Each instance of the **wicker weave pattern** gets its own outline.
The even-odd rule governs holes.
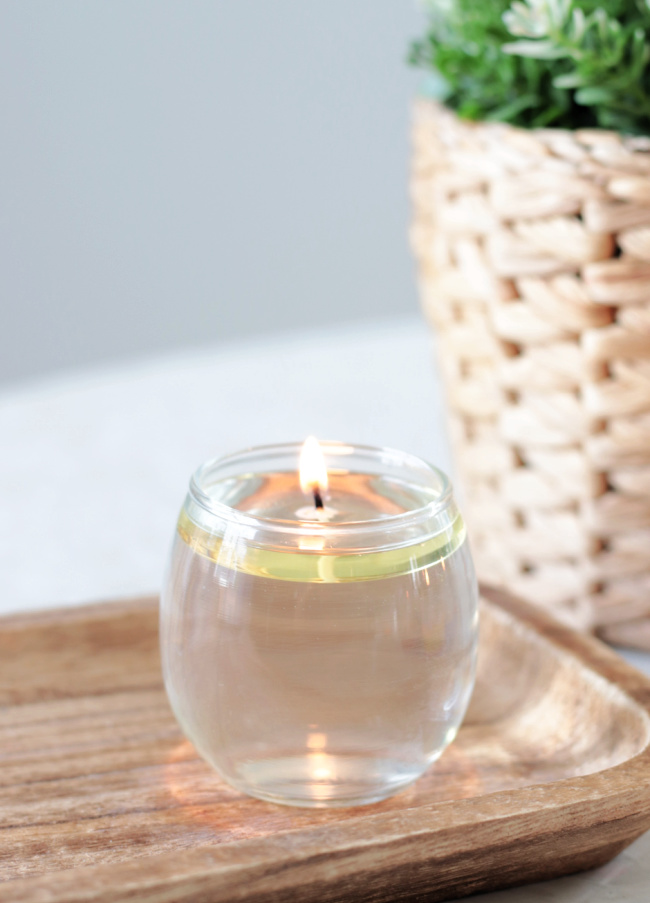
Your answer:
[[[650,140],[597,131],[527,131],[500,124],[468,124],[434,104],[422,100],[415,110],[413,187],[415,215],[411,239],[419,262],[422,305],[437,334],[438,356],[446,386],[451,431],[480,576],[550,608],[564,620],[590,630],[650,616]]]

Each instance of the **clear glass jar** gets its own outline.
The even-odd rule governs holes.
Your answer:
[[[323,442],[330,483],[323,510],[313,509],[298,483],[299,443],[259,448],[206,463],[194,475],[179,521],[161,602],[161,648],[165,682],[170,701],[183,730],[202,756],[233,786],[253,796],[280,803],[317,807],[371,803],[397,792],[417,779],[455,737],[473,687],[477,638],[477,587],[464,525],[444,474],[413,456],[390,450]]]

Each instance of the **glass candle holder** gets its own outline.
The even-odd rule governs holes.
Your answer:
[[[317,508],[298,482],[299,443],[259,448],[206,463],[194,475],[180,516],[161,602],[161,646],[165,684],[176,718],[199,752],[234,788],[272,802],[318,807],[372,803],[395,793],[418,779],[456,735],[473,687],[477,638],[477,587],[464,525],[445,475],[416,457],[391,450],[331,443],[322,443],[330,485]]]

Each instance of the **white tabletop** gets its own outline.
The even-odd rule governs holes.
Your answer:
[[[206,458],[254,445],[300,439],[311,433],[318,437],[401,448],[424,457],[449,471],[450,457],[445,435],[442,401],[433,370],[428,334],[416,317],[374,324],[313,332],[154,358],[145,362],[62,376],[0,393],[0,612],[17,612],[158,591],[169,545],[191,471]],[[650,832],[605,867],[593,872],[477,898],[485,903],[644,903],[650,899]],[[650,674],[650,655],[625,653],[632,662]]]

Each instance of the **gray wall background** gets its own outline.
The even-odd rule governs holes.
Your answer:
[[[408,42],[423,26],[414,0],[174,0],[5,0],[0,5],[0,383],[5,384],[57,370],[269,332],[416,311],[414,273],[407,242],[409,102],[420,79],[404,63]]]

